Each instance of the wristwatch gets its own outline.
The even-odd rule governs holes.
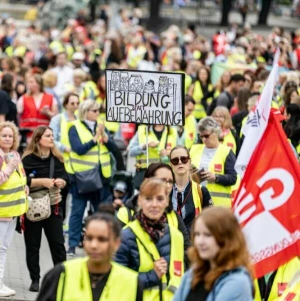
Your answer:
[[[215,183],[217,184],[219,180],[219,176],[221,175],[217,174],[215,176]]]

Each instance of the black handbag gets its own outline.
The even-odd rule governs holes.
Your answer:
[[[99,191],[103,186],[102,180],[100,174],[100,167],[98,164],[93,168],[89,170],[80,172],[76,172],[73,167],[72,163],[72,159],[70,156],[70,163],[71,167],[74,172],[74,175],[77,189],[79,194],[85,194],[97,191]],[[99,155],[99,151],[98,154],[98,161],[100,161]]]
[[[98,165],[94,168],[86,171],[80,172],[74,172],[75,180],[77,189],[79,193],[80,194],[84,194],[94,192],[101,189],[103,186],[100,174],[99,165]]]

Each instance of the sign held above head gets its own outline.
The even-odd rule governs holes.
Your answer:
[[[159,125],[184,125],[184,85],[185,75],[181,73],[157,72],[129,70],[110,69],[106,69],[106,120],[109,122],[117,122]]]

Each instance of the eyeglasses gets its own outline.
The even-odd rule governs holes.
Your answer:
[[[179,156],[181,157],[177,157],[170,159],[170,163],[171,161],[172,165],[177,166],[179,163],[180,162],[184,164],[187,164],[188,160],[189,162],[190,157],[188,156]]]
[[[173,185],[174,184],[173,180],[169,179],[161,179],[162,181],[169,185]]]
[[[93,112],[95,113],[100,111],[98,110],[100,109],[95,109],[93,110],[88,110]]]
[[[79,105],[79,102],[71,102],[70,105],[74,106],[75,105]]]
[[[213,132],[209,133],[211,134],[207,134],[201,135],[202,134],[199,135],[201,139],[206,138],[204,139],[208,139]]]

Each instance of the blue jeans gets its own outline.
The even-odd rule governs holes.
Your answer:
[[[95,212],[98,211],[98,205],[101,203],[107,201],[111,193],[109,184],[103,186],[103,188],[98,192],[91,193],[87,194],[79,194],[75,183],[71,183],[70,193],[72,194],[72,203],[71,214],[69,222],[69,247],[77,247],[79,244],[81,236],[82,224],[84,212],[88,201],[90,201],[93,207]]]

